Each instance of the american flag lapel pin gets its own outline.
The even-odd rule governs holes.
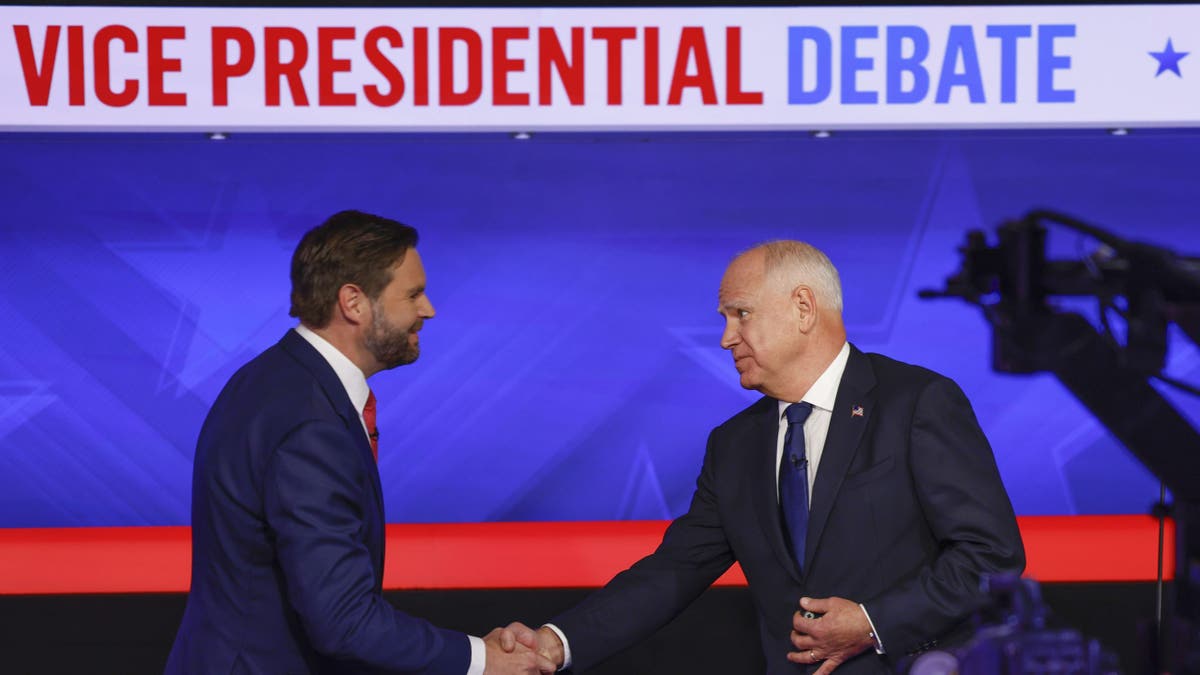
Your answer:
[[[864,408],[860,405],[854,405],[851,411],[851,417],[864,417]]]

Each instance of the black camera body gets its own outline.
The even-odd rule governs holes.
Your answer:
[[[976,630],[971,640],[960,649],[928,651],[901,665],[900,671],[912,675],[1118,675],[1120,671],[1115,655],[1107,651],[1094,639],[1087,638],[1074,629],[1048,627],[1048,611],[1042,601],[1038,582],[1013,575],[997,575],[984,579],[981,585],[991,602],[975,616]]]

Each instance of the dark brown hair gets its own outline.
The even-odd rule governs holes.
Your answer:
[[[391,268],[403,259],[407,251],[417,245],[418,235],[415,229],[393,220],[353,210],[347,210],[335,214],[303,236],[293,255],[291,267],[292,286],[290,315],[315,328],[325,327],[330,322],[340,287],[348,283],[358,285],[371,300],[377,299],[392,278]]]

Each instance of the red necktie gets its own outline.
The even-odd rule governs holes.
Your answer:
[[[369,392],[368,398],[363,410],[363,418],[368,434],[373,457],[378,461],[378,442],[379,434],[376,423],[376,399],[373,392]]]

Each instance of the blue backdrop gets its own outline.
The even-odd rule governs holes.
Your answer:
[[[708,430],[755,398],[739,388],[730,357],[718,347],[717,283],[732,253],[765,239],[802,238],[826,250],[843,273],[849,334],[858,347],[931,367],[958,380],[975,405],[1019,514],[1140,513],[1157,497],[1157,482],[1049,376],[1006,376],[989,372],[989,330],[978,312],[962,303],[918,301],[917,289],[938,286],[958,265],[957,248],[969,228],[988,228],[1038,205],[1061,209],[1130,237],[1200,254],[1194,171],[1200,132],[1160,131],[1117,137],[1100,131],[844,133],[824,140],[791,133],[685,134],[548,134],[518,141],[503,135],[236,135],[222,142],[195,135],[0,135],[0,318],[0,526],[187,524],[193,443],[208,406],[233,371],[288,330],[288,258],[299,236],[334,211],[355,207],[416,225],[438,316],[424,328],[420,361],[373,378],[383,436],[380,463],[389,520],[414,522],[667,518],[682,512],[690,498]],[[1168,371],[1183,379],[1200,379],[1197,349],[1174,339]],[[1055,257],[1087,254],[1093,243],[1055,231],[1051,243]],[[1195,402],[1170,394],[1195,419]]]

